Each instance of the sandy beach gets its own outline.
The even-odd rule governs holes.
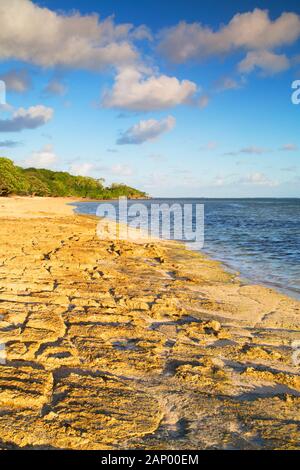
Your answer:
[[[75,214],[65,198],[0,198],[0,316],[0,341],[3,346],[0,370],[0,448],[8,449],[300,449],[300,374],[293,343],[300,340],[300,302],[260,285],[243,285],[237,276],[224,271],[220,264],[172,242],[149,243],[101,240],[96,235],[97,219]]]

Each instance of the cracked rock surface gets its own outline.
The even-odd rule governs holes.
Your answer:
[[[300,303],[262,286],[243,286],[236,277],[223,271],[220,264],[172,243],[153,243],[100,240],[96,235],[96,220],[84,216],[60,215],[45,217],[12,218],[7,216],[0,218],[0,342],[4,343],[6,360],[0,365],[0,448],[5,449],[23,448],[55,449],[300,449],[300,371],[292,360],[292,342],[300,339]]]

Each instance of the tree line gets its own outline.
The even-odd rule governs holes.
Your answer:
[[[146,193],[123,184],[113,184],[107,187],[105,185],[104,179],[95,179],[91,177],[81,176],[74,176],[67,172],[58,171],[54,171],[46,169],[24,168],[15,165],[12,160],[0,157],[0,196],[19,195],[63,197],[77,197],[95,199],[112,199],[124,196],[131,198],[140,198],[147,197]]]

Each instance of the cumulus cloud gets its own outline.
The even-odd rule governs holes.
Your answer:
[[[151,141],[157,139],[161,135],[173,129],[176,123],[176,119],[172,116],[168,116],[167,118],[159,121],[154,119],[147,120],[143,120],[138,123],[130,128],[125,132],[121,136],[117,141],[117,144],[121,145],[128,144],[134,144],[138,145],[143,143],[147,141]]]
[[[108,66],[127,64],[136,60],[137,54],[131,40],[136,34],[140,39],[146,37],[149,32],[145,29],[135,30],[131,24],[115,24],[112,17],[100,21],[98,14],[85,15],[75,12],[68,14],[57,13],[47,8],[43,8],[29,0],[1,0],[0,7],[0,59],[5,60],[14,59],[32,63],[45,67],[51,67],[60,66],[98,70]]]
[[[0,79],[4,81],[6,86],[6,90],[20,93],[24,93],[30,89],[32,84],[30,74],[25,70],[12,70],[0,75]],[[1,52],[1,46],[0,49]]]
[[[153,37],[150,29],[145,25],[140,25],[133,30],[131,34],[131,37],[137,40],[147,40],[152,41],[153,39]]]
[[[0,119],[0,132],[17,132],[21,131],[25,129],[34,129],[39,127],[45,124],[52,119],[54,112],[52,108],[49,108],[42,105],[39,105],[28,108],[29,109],[19,108],[18,110],[14,111],[12,117],[7,119]]]
[[[55,166],[58,160],[58,158],[54,151],[53,146],[51,145],[47,145],[38,151],[32,153],[30,157],[26,160],[25,161],[24,166],[28,167],[43,168],[51,168]]]
[[[74,175],[79,176],[95,176],[96,173],[100,173],[105,176],[111,177],[112,176],[116,176],[125,177],[133,175],[133,169],[129,165],[125,164],[118,163],[114,165],[110,166],[100,165],[102,164],[91,162],[83,162],[78,160],[72,162],[69,167],[69,172]]]
[[[175,63],[182,63],[188,60],[203,60],[209,57],[214,56],[221,55],[239,50],[254,51],[270,51],[277,47],[293,44],[300,36],[300,16],[294,13],[284,13],[272,22],[267,11],[259,9],[254,9],[253,11],[235,15],[228,24],[221,26],[216,30],[198,23],[191,23],[181,22],[177,25],[162,31],[159,47],[160,52],[170,60]],[[286,65],[284,58],[279,56],[279,58],[268,58],[269,63],[272,71],[276,67],[274,63],[277,61],[281,62],[281,71],[284,64]],[[254,60],[254,56],[252,56],[249,61]]]
[[[116,24],[112,17],[101,20],[97,14],[82,15],[78,12],[64,13],[53,11],[48,8],[40,6],[30,0],[1,0],[0,5],[0,60],[6,60],[13,59],[31,63],[44,67],[56,67],[94,70],[98,71],[110,67],[117,69],[116,83],[111,91],[105,94],[103,102],[104,106],[138,111],[164,109],[187,102],[195,94],[197,86],[192,82],[187,80],[180,81],[176,78],[151,72],[141,72],[136,69],[141,63],[138,50],[135,46],[135,41],[144,40],[152,40],[151,31],[144,25],[135,27],[131,24]],[[65,90],[61,83],[52,80],[44,91],[48,94],[64,94]]]
[[[105,92],[103,98],[102,103],[103,107],[123,109],[133,111],[150,111],[167,109],[180,104],[189,103],[194,97],[197,91],[196,83],[186,80],[179,81],[176,77],[171,77],[164,75],[147,74],[133,67],[126,67],[120,69],[116,77],[116,80],[112,90]]]
[[[269,75],[273,75],[277,73],[282,72],[290,68],[290,60],[283,54],[276,54],[272,52],[265,50],[260,50],[258,51],[254,51],[248,52],[245,58],[239,63],[238,68],[240,72],[245,73],[250,73],[257,68],[261,69],[264,74]]]

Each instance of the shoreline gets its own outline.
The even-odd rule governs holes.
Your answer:
[[[23,196],[17,196],[4,197],[0,197],[0,217],[6,216],[19,218],[20,217],[45,217],[61,215],[83,215],[88,217],[93,215],[76,213],[74,209],[77,203],[101,202],[118,201],[115,199],[102,200],[82,199],[75,197],[59,197],[55,198],[51,197]],[[205,256],[209,259],[213,261],[219,262],[225,271],[236,276],[241,284],[246,285],[259,285],[268,289],[272,289],[279,294],[285,295],[294,300],[300,301],[300,293],[295,290],[277,285],[271,282],[261,280],[257,283],[254,278],[243,273],[228,262],[203,249],[199,253]],[[35,206],[33,211],[29,210],[32,202]],[[19,210],[15,207],[16,203],[20,205]],[[36,206],[46,206],[46,210],[41,210],[45,208]],[[9,215],[10,211],[14,215]],[[159,238],[157,241],[160,242]]]
[[[242,285],[255,285],[257,284],[266,288],[272,289],[278,293],[285,295],[297,301],[300,301],[300,294],[299,290],[284,286],[284,285],[261,279],[258,281],[256,281],[255,276],[248,275],[239,267],[235,266],[228,261],[224,260],[221,256],[214,255],[211,250],[203,248],[202,250],[198,250],[198,254],[199,253],[207,257],[208,259],[219,262],[224,270],[225,271],[236,276],[239,280]],[[108,202],[104,200],[98,201],[93,200],[89,201],[81,200],[83,201],[77,201],[78,203],[101,202]],[[89,214],[82,212],[74,212],[81,215],[91,216],[93,214]],[[70,204],[76,207],[76,202]],[[118,200],[109,200],[115,202]],[[161,238],[156,241],[160,242]],[[165,198],[159,198],[160,200]],[[246,198],[242,198],[243,200]]]
[[[240,279],[224,270],[222,263],[170,241],[144,242],[100,240],[96,235],[96,221],[94,217],[74,214],[66,198],[1,198],[0,203],[0,249],[2,262],[0,266],[0,340],[5,346],[5,363],[0,365],[0,434],[1,448],[117,449],[299,449],[300,436],[295,417],[300,411],[300,381],[299,366],[293,362],[295,351],[292,344],[300,339],[300,302],[261,285],[243,285]]]
[[[300,292],[295,289],[282,287],[281,285],[266,281],[261,280],[257,282],[255,282],[254,276],[252,277],[242,273],[241,271],[237,269],[232,265],[228,262],[219,258],[215,257],[210,253],[204,250],[200,252],[205,255],[210,259],[219,262],[223,266],[225,271],[230,273],[234,275],[238,278],[241,285],[259,285],[268,289],[271,289],[280,294],[285,295],[293,300],[300,301]]]

